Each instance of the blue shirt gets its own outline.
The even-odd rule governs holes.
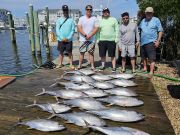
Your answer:
[[[158,36],[158,32],[162,32],[163,30],[160,20],[156,17],[152,17],[150,21],[146,20],[146,18],[144,18],[141,22],[139,28],[140,26],[141,32],[141,45],[143,45],[147,44],[151,42],[155,42],[157,40]]]
[[[66,18],[62,17],[60,18],[56,21],[56,30],[57,40],[59,41],[63,41],[61,40],[65,38],[68,39],[70,41],[72,41],[74,32],[75,30],[75,24],[72,18],[68,18],[65,23],[61,26],[61,29],[60,26],[65,20],[65,19]]]

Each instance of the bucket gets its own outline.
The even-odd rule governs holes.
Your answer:
[[[173,98],[180,99],[180,85],[168,85],[167,88],[169,92],[169,93]]]

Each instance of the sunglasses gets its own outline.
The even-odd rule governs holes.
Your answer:
[[[126,17],[121,19],[125,20],[128,20],[130,18]]]
[[[85,9],[88,11],[92,11],[92,9]]]

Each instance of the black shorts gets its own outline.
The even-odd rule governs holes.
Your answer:
[[[116,45],[115,41],[99,41],[98,46],[99,44],[99,56],[101,57],[105,57],[106,55],[106,51],[108,51],[108,56],[111,57],[115,57]]]
[[[63,53],[65,51],[69,53],[72,53],[72,41],[68,42],[64,42],[58,41],[58,43],[57,50],[61,52],[59,53]]]
[[[141,47],[141,51],[140,49],[141,55],[141,56],[143,59],[148,58],[150,60],[156,60],[156,49],[154,45],[154,42],[149,42],[151,43],[146,44],[142,46]]]

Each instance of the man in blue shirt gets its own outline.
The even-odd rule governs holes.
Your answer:
[[[154,12],[153,8],[151,7],[147,7],[145,11],[145,16],[146,16],[141,22],[139,28],[140,26],[141,36],[141,56],[143,60],[143,64],[144,66],[143,70],[146,71],[147,71],[147,57],[150,62],[150,70],[149,74],[151,78],[152,76],[154,71],[156,56],[156,49],[160,44],[160,43],[162,36],[163,32],[163,28],[162,28],[160,20],[156,17],[153,16]]]
[[[69,17],[69,10],[67,5],[63,5],[62,8],[63,12],[63,16],[58,19],[56,23],[56,31],[58,43],[58,47],[57,48],[60,53],[59,56],[59,63],[57,67],[58,68],[60,68],[64,65],[62,64],[64,56],[63,52],[65,51],[69,54],[68,55],[70,62],[70,68],[73,69],[74,69],[74,67],[72,63],[73,59],[72,50],[72,42],[73,36],[75,29],[75,24],[73,19]]]

